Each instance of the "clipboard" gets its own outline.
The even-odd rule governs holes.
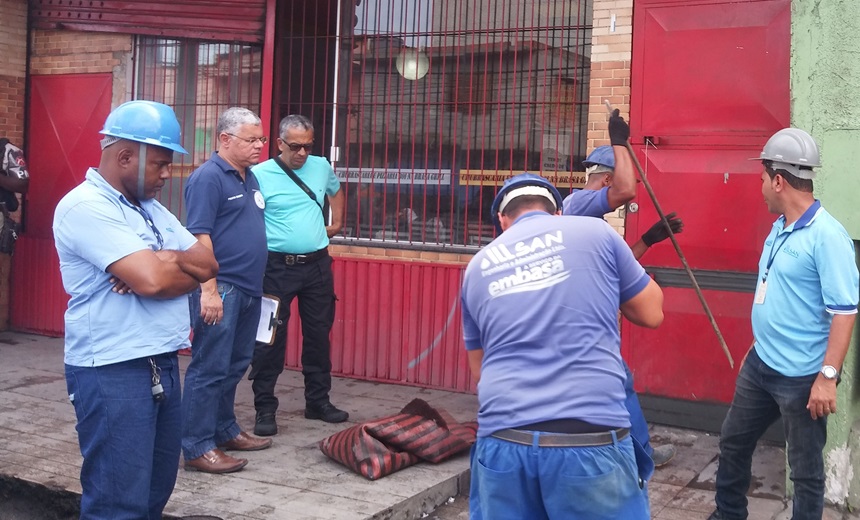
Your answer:
[[[268,345],[273,345],[275,333],[277,326],[282,323],[278,318],[280,303],[279,298],[271,295],[264,294],[261,299],[261,313],[257,328],[256,337],[256,341]]]

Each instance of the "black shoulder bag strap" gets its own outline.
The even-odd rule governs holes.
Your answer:
[[[284,163],[281,158],[276,156],[274,160],[278,165],[320,208],[322,212],[325,225],[329,225],[328,208],[328,201],[326,197],[324,204],[321,206],[313,192],[295,173],[295,172]]]

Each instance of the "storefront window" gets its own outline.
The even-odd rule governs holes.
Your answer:
[[[553,179],[565,193],[582,182],[581,162],[585,155],[590,64],[592,6],[590,1],[465,0],[425,0],[417,3],[397,0],[364,0],[355,9],[355,24],[343,47],[337,93],[340,132],[335,144],[341,149],[334,166],[347,195],[346,224],[342,238],[378,243],[430,247],[474,248],[488,243],[494,236],[488,208],[498,188],[507,177],[525,170]]]
[[[157,101],[173,107],[182,126],[183,147],[189,151],[188,155],[176,154],[172,178],[161,192],[160,200],[172,211],[184,219],[182,190],[189,174],[209,158],[216,145],[215,128],[219,114],[231,106],[242,106],[260,114],[261,70],[261,50],[258,46],[230,43],[213,43],[194,40],[169,39],[138,37],[135,46],[135,70],[133,98]]]

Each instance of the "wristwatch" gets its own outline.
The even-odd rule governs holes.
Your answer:
[[[824,378],[830,380],[836,380],[839,375],[839,371],[834,367],[830,365],[824,365],[820,371]]]

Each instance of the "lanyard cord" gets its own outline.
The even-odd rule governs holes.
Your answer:
[[[778,248],[776,242],[776,236],[774,239],[774,243],[772,246],[771,250],[764,274],[763,275],[762,282],[766,282],[770,269],[773,264],[775,257],[779,251],[791,235],[794,229],[786,234],[784,238],[779,242]]]
[[[132,204],[125,200],[123,196],[119,198],[123,203],[136,211],[141,216],[152,231],[155,236],[158,246],[153,250],[157,251],[163,249],[164,241],[163,236],[155,225],[151,216],[141,207]]]

